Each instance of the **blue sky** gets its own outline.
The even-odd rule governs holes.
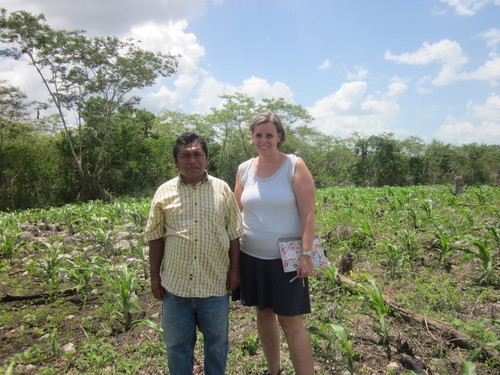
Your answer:
[[[141,93],[143,106],[155,113],[164,109],[203,113],[221,105],[220,95],[241,92],[257,98],[284,97],[288,102],[303,105],[315,119],[312,126],[327,134],[344,138],[355,132],[368,135],[393,132],[400,140],[414,134],[428,143],[434,139],[451,144],[477,143],[500,144],[500,0],[181,0],[87,0],[76,3],[71,0],[4,0],[2,6],[9,11],[23,9],[35,13],[44,13],[49,24],[54,28],[83,29],[90,35],[110,35],[140,39],[145,48],[182,55],[178,73]],[[46,95],[27,63],[1,60],[0,77],[21,88],[31,97],[42,99]]]

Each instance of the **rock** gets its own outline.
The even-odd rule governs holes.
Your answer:
[[[40,231],[45,231],[49,229],[47,225],[48,224],[42,223],[38,223],[37,225],[37,229]]]
[[[78,242],[78,240],[76,238],[69,236],[62,238],[62,242],[66,244],[77,244]]]
[[[117,242],[112,244],[112,249],[115,250],[130,250],[131,246],[128,240],[121,240]]]
[[[35,226],[31,224],[27,223],[26,223],[24,224],[23,224],[21,229],[22,229],[23,232],[29,232],[35,236],[38,235],[39,231],[39,229]]]
[[[446,362],[443,360],[439,358],[432,358],[430,362],[428,367],[431,373],[434,374],[439,374],[443,372],[443,370],[447,368]]]
[[[394,370],[398,371],[401,370],[401,365],[399,363],[395,362],[391,362],[387,364],[386,368],[389,372],[391,370],[395,371]]]
[[[31,231],[23,231],[20,235],[19,239],[22,241],[26,242],[30,242],[30,241],[34,240],[35,236]],[[37,233],[38,235],[38,231],[37,229]]]
[[[119,232],[116,234],[116,238],[119,240],[129,240],[133,239],[133,233],[129,232]]]
[[[70,343],[72,342],[68,343],[64,345],[63,344],[62,351],[66,353],[71,351],[75,351],[75,347],[74,343]]]
[[[49,230],[53,232],[57,232],[61,231],[61,228],[59,224],[49,224],[47,225],[48,229]]]

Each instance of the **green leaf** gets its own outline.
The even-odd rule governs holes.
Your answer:
[[[471,362],[467,361],[462,361],[461,366],[461,375],[477,375],[476,368],[475,364]]]

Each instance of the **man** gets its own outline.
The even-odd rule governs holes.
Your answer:
[[[239,237],[243,234],[241,215],[232,192],[225,182],[207,174],[208,150],[204,138],[197,133],[186,132],[176,140],[173,150],[174,163],[180,174],[159,187],[152,201],[145,236],[149,242],[151,289],[155,298],[163,302],[163,325],[170,375],[192,375],[197,326],[204,336],[204,374],[209,375],[224,375],[228,350],[228,324],[229,291],[234,290],[239,286]]]

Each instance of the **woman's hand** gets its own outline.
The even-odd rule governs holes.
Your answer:
[[[305,278],[312,274],[314,270],[314,264],[311,256],[303,255],[300,258],[297,270],[298,277],[301,278]]]

